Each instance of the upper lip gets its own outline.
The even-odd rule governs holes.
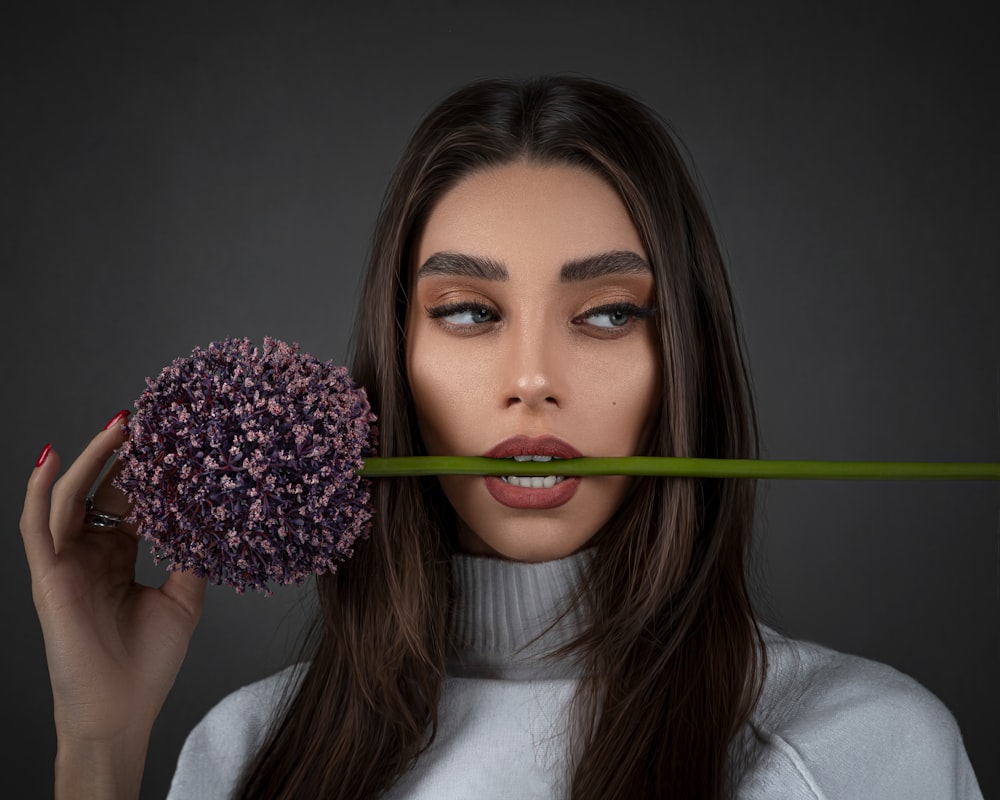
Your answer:
[[[507,458],[519,455],[540,455],[558,458],[571,458],[582,457],[581,453],[568,443],[556,436],[548,435],[537,437],[531,437],[523,435],[516,435],[502,441],[485,453],[485,457],[496,458]]]

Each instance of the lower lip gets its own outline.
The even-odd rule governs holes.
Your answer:
[[[577,490],[581,479],[577,477],[567,477],[552,487],[548,488],[529,488],[512,485],[495,476],[487,476],[485,479],[486,487],[493,498],[503,505],[514,508],[527,509],[549,509],[558,507],[569,501]]]

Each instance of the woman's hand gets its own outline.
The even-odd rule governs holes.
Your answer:
[[[124,413],[115,418],[106,430],[97,435],[53,487],[61,463],[55,450],[43,452],[28,484],[20,526],[31,574],[33,599],[42,627],[52,690],[59,751],[56,764],[56,797],[137,798],[150,730],[180,668],[203,605],[206,581],[186,573],[171,573],[159,589],[134,582],[138,537],[129,524],[112,529],[85,528],[85,503],[89,492],[114,449],[125,441]],[[127,499],[109,484],[114,467],[96,492],[95,505],[102,512],[120,515],[128,513]]]

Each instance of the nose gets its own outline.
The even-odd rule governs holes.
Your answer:
[[[566,360],[560,358],[557,347],[551,336],[546,336],[540,331],[525,331],[510,344],[505,355],[503,390],[506,407],[522,406],[535,411],[548,407],[559,408],[565,400],[565,390],[560,363]]]
[[[542,373],[532,375],[524,375],[520,378],[507,400],[507,407],[522,404],[526,407],[534,409],[549,405],[557,408],[560,404],[551,389],[548,377]]]

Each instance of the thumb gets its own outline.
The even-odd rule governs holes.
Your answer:
[[[170,573],[160,588],[161,592],[172,600],[186,612],[190,618],[192,629],[196,626],[203,608],[207,584],[207,578],[199,577],[188,571],[175,571]]]
[[[26,555],[33,578],[56,562],[55,549],[49,522],[49,491],[59,471],[60,463],[58,454],[47,444],[38,459],[27,486],[22,514],[20,520],[20,529]]]

